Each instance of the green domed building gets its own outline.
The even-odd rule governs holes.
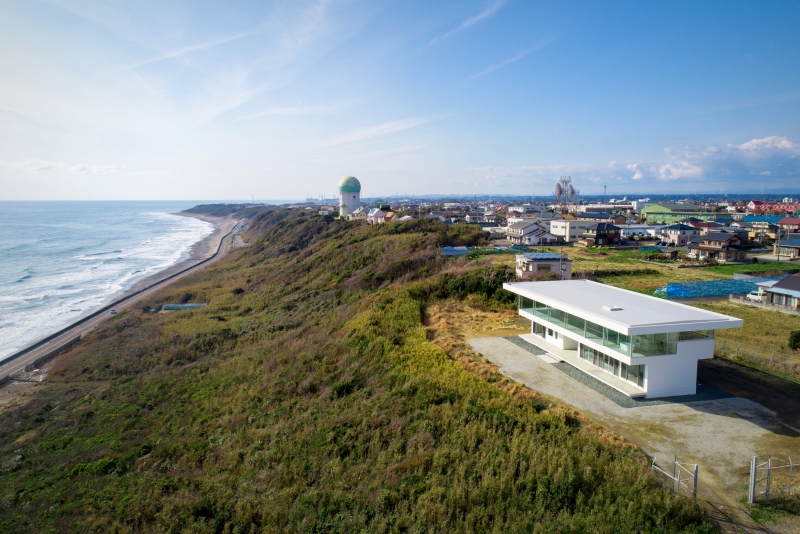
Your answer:
[[[346,217],[354,212],[360,205],[360,199],[361,185],[358,179],[352,176],[346,176],[340,180],[338,188],[340,196],[339,209],[340,217]]]

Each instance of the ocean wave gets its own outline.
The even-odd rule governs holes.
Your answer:
[[[90,215],[76,207],[56,204],[56,210],[51,203],[42,211],[20,210],[12,216],[0,209],[0,223],[6,231],[0,238],[0,246],[4,259],[0,267],[0,280],[7,280],[0,288],[0,360],[22,347],[103,306],[124,290],[146,277],[170,267],[188,256],[192,246],[213,232],[213,225],[197,219],[172,215],[157,203],[129,203],[129,208],[121,209],[118,203],[109,203],[104,206],[93,205]],[[190,206],[170,205],[168,211],[178,211]],[[32,261],[36,266],[35,272],[21,268]],[[23,220],[29,212],[29,220]]]

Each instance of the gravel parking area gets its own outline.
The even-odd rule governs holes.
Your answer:
[[[641,406],[635,409],[625,408],[597,391],[507,339],[494,337],[469,339],[472,348],[499,367],[499,371],[510,378],[544,394],[572,406],[588,418],[617,432],[635,443],[647,454],[661,460],[664,465],[676,454],[682,462],[696,463],[700,465],[699,496],[710,501],[737,508],[745,491],[752,455],[777,457],[797,456],[800,449],[800,435],[780,423],[774,412],[751,400],[732,396],[713,400],[660,402]]]

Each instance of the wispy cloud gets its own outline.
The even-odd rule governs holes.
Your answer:
[[[410,129],[425,123],[430,122],[430,119],[424,118],[410,118],[385,123],[375,126],[356,130],[336,136],[322,143],[320,146],[326,147],[366,141],[375,138]]]
[[[187,46],[174,50],[143,60],[126,65],[116,70],[132,69],[165,60],[177,58],[187,54],[211,48],[234,41],[246,36],[253,35],[253,32],[241,32],[236,34],[229,36],[205,42]]]
[[[551,184],[560,174],[570,174],[579,189],[583,186],[596,187],[601,184],[616,184],[628,187],[639,184],[652,188],[661,183],[663,187],[676,188],[700,187],[713,188],[734,184],[741,189],[743,181],[750,181],[753,187],[763,182],[764,177],[773,177],[776,186],[800,184],[800,145],[791,139],[783,136],[770,136],[736,144],[715,145],[698,147],[684,147],[680,149],[665,148],[661,157],[649,160],[627,162],[613,161],[605,165],[571,166],[567,165],[503,167],[484,167],[473,169],[476,174],[483,175],[483,179],[502,183],[506,186],[530,187],[531,185],[544,187],[545,193],[550,190]]]
[[[56,170],[86,173],[111,173],[123,170],[124,166],[114,164],[110,165],[82,164],[69,165],[69,163],[30,158],[25,160],[16,162],[0,162],[0,168],[23,173],[27,173]]]
[[[342,108],[342,105],[333,105],[329,106],[323,106],[311,107],[295,106],[273,107],[266,109],[262,111],[236,118],[231,122],[240,122],[266,116],[279,115],[307,115],[332,113]]]
[[[437,42],[448,38],[454,34],[467,29],[479,22],[492,16],[508,3],[508,0],[495,0],[480,12],[462,21],[459,25],[442,35],[431,40],[424,48],[431,46]]]
[[[467,78],[468,81],[488,74],[495,71],[503,68],[520,60],[528,55],[545,47],[557,39],[555,38],[548,38],[521,52],[515,56],[493,65]]]

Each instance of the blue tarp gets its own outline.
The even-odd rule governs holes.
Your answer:
[[[671,283],[663,287],[656,290],[654,294],[664,296],[668,299],[693,298],[700,297],[721,296],[733,294],[744,294],[758,290],[757,282],[774,281],[780,280],[784,277],[754,277],[741,280],[720,280],[696,282]]]
[[[647,246],[643,247],[638,247],[637,251],[662,251],[667,250],[667,246]]]

